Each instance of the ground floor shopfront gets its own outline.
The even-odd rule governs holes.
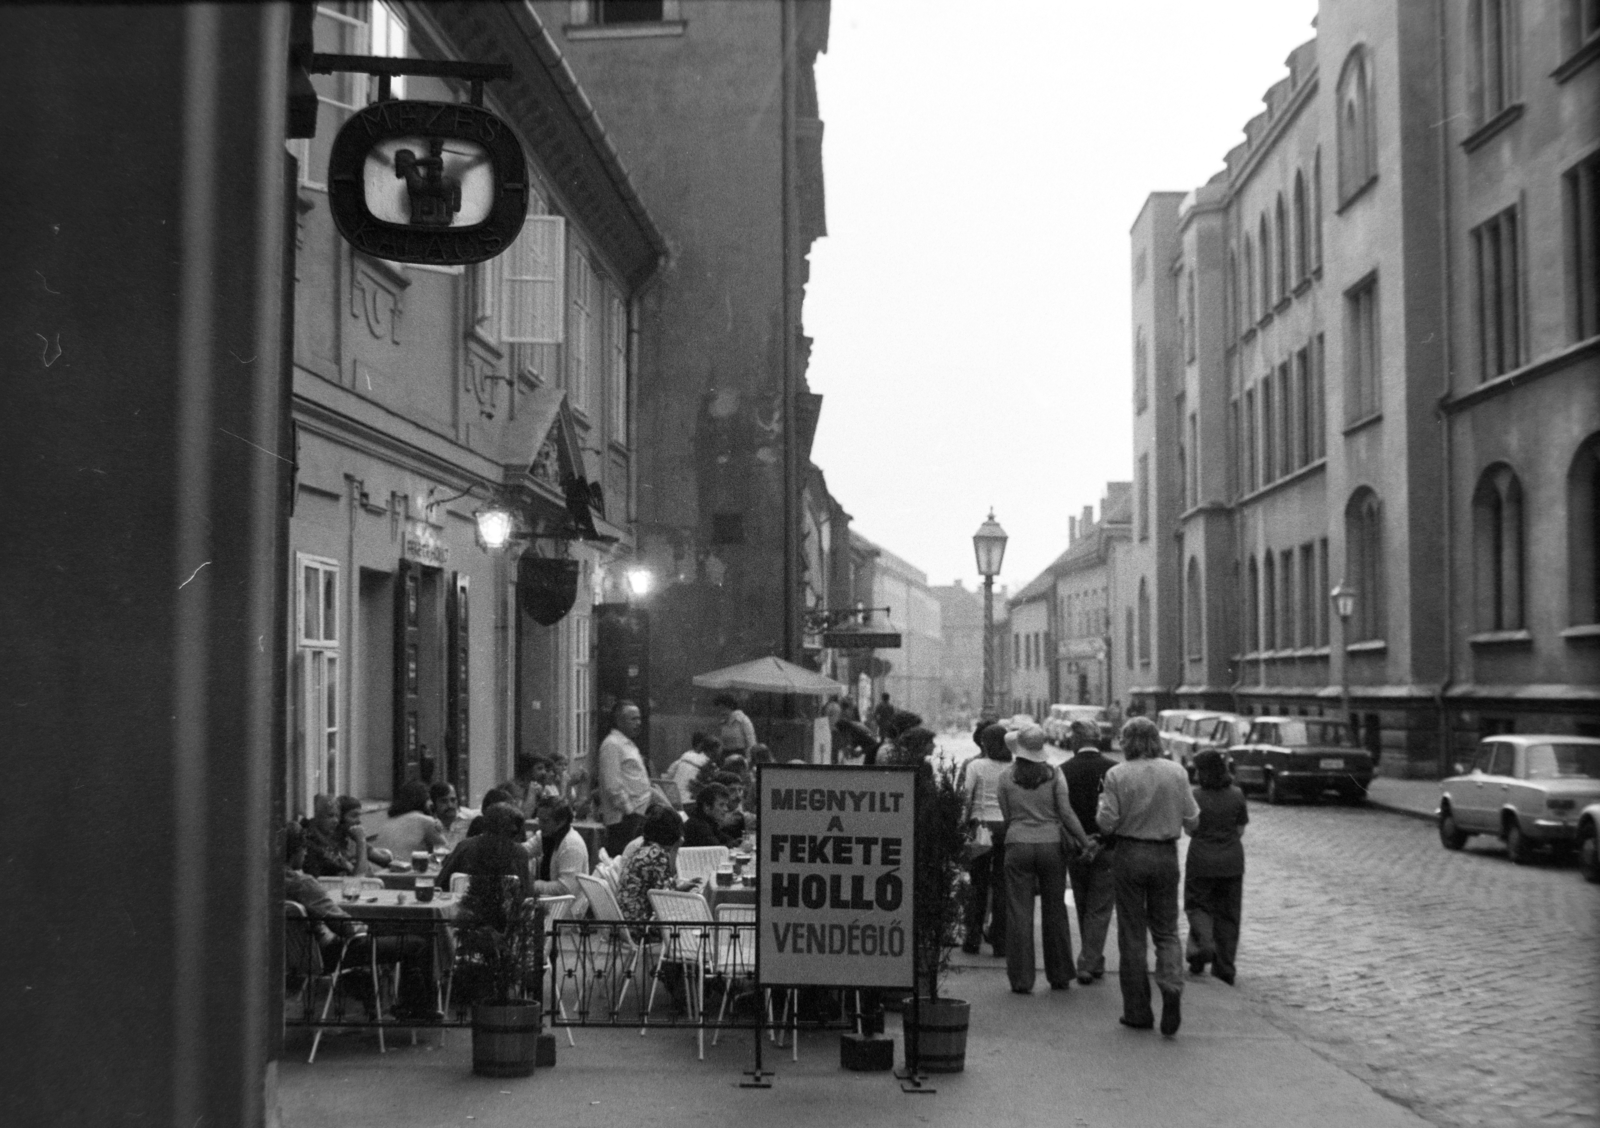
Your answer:
[[[406,779],[449,780],[469,805],[477,805],[486,789],[509,777],[514,752],[561,753],[577,764],[591,756],[596,743],[595,686],[602,667],[598,623],[615,605],[602,602],[621,586],[619,561],[630,551],[623,540],[609,546],[553,537],[490,551],[481,544],[473,512],[485,504],[481,492],[462,493],[467,482],[496,479],[501,469],[464,452],[457,464],[369,433],[307,405],[298,405],[296,488],[290,525],[287,801],[291,813],[307,813],[315,793],[350,794],[366,800],[387,800]],[[534,482],[522,500],[557,521],[565,511],[556,491]],[[570,591],[570,609],[558,613]]]

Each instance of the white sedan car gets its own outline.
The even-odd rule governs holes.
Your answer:
[[[1600,802],[1600,737],[1506,734],[1483,738],[1463,772],[1442,781],[1438,825],[1441,842],[1448,849],[1460,849],[1472,834],[1492,834],[1504,840],[1512,862],[1526,865],[1542,845],[1565,850],[1579,845],[1580,813]]]

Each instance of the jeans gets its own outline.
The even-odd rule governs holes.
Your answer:
[[[1234,974],[1241,919],[1243,876],[1223,877],[1199,877],[1187,874],[1184,887],[1184,906],[1189,922],[1189,934],[1186,952],[1191,960],[1213,963],[1215,975],[1230,979]]]
[[[987,823],[991,831],[993,844],[990,850],[969,863],[971,883],[965,923],[965,948],[975,953],[981,944],[985,917],[989,919],[989,941],[996,955],[1002,954],[1006,946],[1006,889],[1004,871],[1005,846],[1003,821]]]
[[[1069,985],[1073,977],[1070,920],[1065,906],[1066,866],[1056,841],[1042,842],[1007,842],[1004,866],[1008,925],[1006,951],[1007,973],[1013,990],[1031,990],[1036,979],[1032,922],[1034,896],[1041,900],[1041,936],[1045,974],[1052,987]]]
[[[1105,965],[1104,948],[1115,904],[1115,886],[1111,852],[1101,849],[1090,862],[1080,857],[1067,865],[1078,917],[1080,941],[1077,969],[1079,976],[1097,976],[1103,974]]]
[[[1165,992],[1182,992],[1182,947],[1178,932],[1179,872],[1176,843],[1119,838],[1115,846],[1113,863],[1120,958],[1119,974],[1125,1020],[1141,1024],[1153,1021],[1147,955],[1149,941],[1153,939],[1156,951],[1156,983]]]

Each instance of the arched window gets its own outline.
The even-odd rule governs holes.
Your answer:
[[[1386,596],[1384,571],[1381,503],[1373,490],[1363,486],[1351,496],[1345,510],[1346,560],[1347,582],[1356,589],[1354,614],[1349,622],[1346,643],[1384,638]]]
[[[1140,326],[1136,331],[1134,358],[1134,386],[1136,413],[1142,413],[1148,407],[1149,387],[1149,362],[1148,345],[1144,327]]]
[[[1600,624],[1600,431],[1589,437],[1578,449],[1568,473],[1567,494],[1569,571],[1569,614],[1572,625]]]
[[[1309,276],[1311,269],[1309,242],[1310,237],[1306,188],[1303,174],[1297,169],[1293,188],[1294,274],[1298,280]]]
[[[1151,609],[1147,582],[1145,578],[1141,578],[1138,591],[1137,604],[1138,657],[1141,664],[1148,664],[1151,659]]]
[[[1311,265],[1313,270],[1322,268],[1322,258],[1323,191],[1320,147],[1315,151],[1312,179],[1312,230],[1310,244],[1312,258]]]
[[[1247,650],[1251,652],[1259,651],[1261,642],[1260,617],[1261,597],[1261,578],[1257,559],[1252,555],[1248,562],[1248,585],[1246,597],[1245,617]]]
[[[1254,248],[1250,237],[1246,234],[1243,244],[1243,307],[1244,321],[1247,328],[1257,322],[1257,298]]]
[[[1474,561],[1476,616],[1478,628],[1485,631],[1519,630],[1524,627],[1524,563],[1522,490],[1515,471],[1502,463],[1489,467],[1481,476],[1473,498]]]
[[[1271,310],[1275,300],[1273,288],[1274,270],[1274,259],[1270,225],[1267,214],[1263,212],[1259,220],[1258,231],[1260,258],[1260,279],[1261,311],[1262,317]]]
[[[1189,660],[1200,660],[1204,657],[1202,584],[1200,567],[1196,558],[1191,556],[1187,567],[1186,584],[1186,614],[1185,618],[1186,652]]]
[[[1135,615],[1133,607],[1127,607],[1125,611],[1125,637],[1124,646],[1125,662],[1128,669],[1133,669],[1134,665],[1135,630]]]
[[[1236,337],[1242,332],[1239,283],[1239,267],[1237,253],[1230,249],[1229,254],[1226,298],[1227,302],[1226,319],[1232,335]]]
[[[1276,270],[1275,293],[1280,300],[1288,296],[1291,288],[1290,259],[1291,238],[1287,226],[1287,218],[1284,200],[1281,191],[1277,196],[1275,208],[1275,224]]]
[[[1345,201],[1366,185],[1376,174],[1376,152],[1371,69],[1364,46],[1356,46],[1347,57],[1337,87],[1337,131],[1340,202]]]
[[[1277,578],[1274,554],[1270,550],[1263,555],[1262,580],[1262,609],[1263,649],[1274,650],[1279,646],[1277,615]]]

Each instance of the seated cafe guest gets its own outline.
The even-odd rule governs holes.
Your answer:
[[[747,831],[755,831],[755,815],[746,812],[742,806],[745,790],[744,775],[731,771],[724,771],[717,774],[713,781],[724,786],[728,793],[728,803],[727,812],[721,823],[722,832],[725,838],[735,843],[741,842]]]
[[[443,829],[431,813],[428,786],[417,779],[405,783],[399,788],[388,810],[389,820],[373,837],[373,844],[389,851],[397,862],[409,863],[412,853],[419,851],[427,851],[447,845]]]
[[[303,821],[305,855],[303,871],[314,877],[331,876],[350,876],[371,872],[363,851],[346,851],[346,841],[341,824],[338,802],[332,795],[318,794],[313,798],[313,812],[310,818]]]
[[[741,840],[738,836],[730,835],[724,827],[728,817],[730,797],[728,787],[714,781],[701,789],[684,823],[682,845],[688,847],[735,846]]]
[[[529,854],[524,845],[525,821],[520,810],[511,802],[498,802],[486,807],[478,822],[482,824],[481,832],[465,839],[445,858],[435,883],[441,888],[448,889],[452,877],[458,873],[474,876],[513,876],[525,881],[529,878]]]
[[[443,1014],[436,1008],[437,986],[429,937],[414,934],[373,936],[330,897],[317,880],[303,871],[306,853],[305,831],[293,822],[285,830],[285,898],[302,906],[315,929],[324,967],[331,971],[338,961],[345,941],[351,941],[344,953],[344,967],[366,965],[375,950],[378,964],[400,963],[402,973],[393,1012],[395,1019],[429,1022],[441,1021]],[[354,995],[364,1003],[371,1017],[378,1017],[371,978],[357,975],[345,980]]]
[[[535,777],[538,772],[537,757],[530,753],[520,752],[513,756],[513,775],[511,779],[498,785],[498,789],[508,796],[507,801],[516,805],[527,815],[536,801],[542,785],[535,782]],[[485,810],[490,805],[485,801]]]
[[[358,863],[356,871],[359,875],[371,872],[372,867],[387,867],[394,859],[391,853],[370,843],[362,825],[362,808],[360,800],[348,795],[340,795],[337,800],[343,847],[352,860],[365,859],[365,868]]]
[[[469,838],[474,837],[483,832],[484,828],[483,816],[492,806],[503,803],[511,803],[515,805],[513,798],[502,788],[497,787],[489,789],[485,792],[479,814],[472,819],[468,826],[465,837]]]
[[[587,844],[573,826],[573,810],[563,799],[546,797],[540,801],[536,814],[538,830],[533,842],[533,896],[559,896],[581,892],[576,877],[589,872]]]
[[[676,880],[673,854],[683,837],[683,819],[674,809],[664,805],[651,808],[645,816],[642,836],[643,842],[625,862],[617,899],[624,918],[628,920],[647,920],[654,917],[648,894],[651,889],[694,889],[694,882]]]
[[[450,783],[441,781],[430,784],[429,793],[432,812],[443,830],[447,845],[452,848],[464,839],[471,819],[476,813],[461,809],[455,789]]]

